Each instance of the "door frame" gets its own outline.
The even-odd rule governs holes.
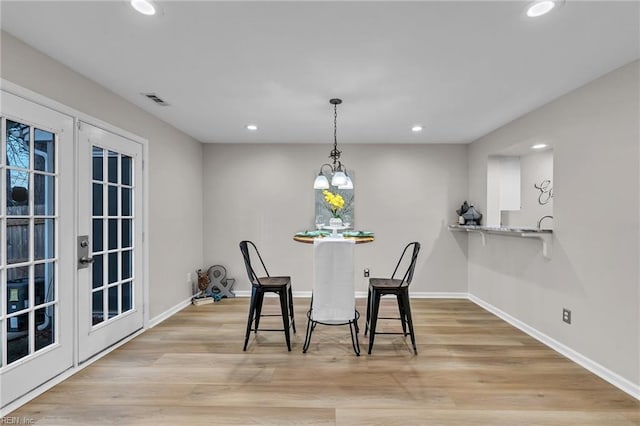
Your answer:
[[[92,233],[93,217],[95,213],[92,206],[94,181],[92,156],[94,147],[98,147],[104,151],[104,155],[112,151],[128,156],[131,160],[131,179],[129,192],[132,194],[131,203],[130,221],[132,225],[131,244],[128,253],[132,254],[130,277],[132,307],[128,311],[116,314],[114,318],[105,319],[97,325],[92,322],[92,299],[93,289],[92,268],[77,269],[78,283],[78,325],[79,363],[84,363],[93,356],[144,327],[144,291],[143,280],[138,280],[138,276],[144,277],[143,264],[143,256],[138,256],[143,238],[143,197],[139,191],[143,189],[142,144],[86,122],[79,120],[78,133],[78,161],[76,171],[78,186],[78,219],[76,224],[79,235],[90,236],[89,255],[93,257],[99,256],[105,262],[110,263],[111,256],[114,252],[109,249],[110,239],[102,235],[102,248],[95,254],[93,243],[96,238]],[[107,202],[107,188],[114,189],[113,181],[107,177],[106,167],[112,163],[105,158],[102,164],[105,168],[101,186],[105,185],[103,209],[100,215],[104,233],[111,229],[111,225],[107,226],[107,218],[110,224],[114,216],[106,213],[107,207],[112,201],[110,194]],[[108,294],[106,274],[109,269],[105,265],[104,270],[103,295],[106,300]],[[116,188],[121,188],[120,168],[117,166]],[[119,273],[116,282],[120,282],[115,288],[120,289],[123,284]],[[116,248],[122,250],[122,246],[118,244],[121,236],[117,235]],[[119,204],[116,216],[121,218],[122,214]],[[110,311],[112,306],[105,303],[103,307]],[[116,251],[116,255],[119,259],[121,251]],[[116,260],[116,268],[120,262]],[[116,205],[119,199],[117,195]]]
[[[29,200],[27,211],[9,213],[8,202],[6,208],[7,225],[2,228],[5,263],[7,296],[2,298],[7,330],[3,330],[2,352],[8,361],[2,365],[1,380],[8,384],[0,389],[0,400],[10,402],[39,385],[73,367],[73,275],[73,243],[63,236],[72,231],[73,223],[73,168],[73,118],[2,90],[0,95],[3,106],[2,115],[7,124],[11,120],[29,128],[28,149],[23,157],[29,164],[13,164],[8,161],[9,139],[7,134],[6,187],[0,183],[4,190],[10,188],[9,170],[18,168],[15,173],[26,175],[28,182],[26,186]],[[9,359],[11,340],[9,315],[13,315],[10,309],[9,285],[10,271],[27,272],[26,277],[27,290],[24,304],[20,304],[20,298],[16,299],[15,310],[23,312],[16,319],[27,316],[26,327],[26,351],[14,360]],[[9,222],[16,214],[27,218],[27,248],[18,262],[11,262],[9,256]],[[37,153],[36,128],[55,135],[50,146],[54,149],[47,167],[38,168],[35,163]],[[37,312],[44,308],[38,306],[46,305],[45,312],[54,312],[47,322],[53,334],[39,350],[36,345],[38,333]],[[39,176],[48,176],[43,203],[50,206],[37,213],[37,183],[35,177]],[[42,299],[38,300],[36,286],[38,265],[43,265],[42,274],[48,270],[49,277],[43,276],[44,292]],[[44,241],[37,237],[36,226],[37,216],[45,217],[42,223],[50,222],[44,226]],[[51,242],[45,246],[52,250],[43,250],[41,257],[36,257],[36,245],[47,240]],[[7,133],[7,127],[3,126],[3,132]],[[18,320],[13,325],[18,326]]]
[[[142,222],[143,239],[140,245],[142,252],[142,271],[141,284],[143,288],[143,328],[130,336],[79,364],[78,327],[78,306],[79,286],[77,270],[73,275],[72,283],[73,289],[74,305],[72,338],[73,344],[73,367],[43,384],[4,407],[0,407],[0,417],[4,416],[34,398],[38,396],[121,345],[132,339],[149,328],[149,247],[148,243],[149,227],[149,148],[147,139],[68,106],[0,77],[0,89],[6,92],[47,108],[72,117],[74,132],[73,136],[74,154],[73,222],[73,234],[69,238],[73,238],[74,252],[74,265],[77,258],[77,247],[76,243],[78,235],[77,223],[79,190],[77,170],[79,158],[78,159],[79,138],[78,125],[81,121],[142,144],[142,177],[143,181],[141,186],[143,207]]]

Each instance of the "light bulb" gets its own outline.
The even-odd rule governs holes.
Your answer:
[[[331,185],[334,186],[338,186],[345,185],[347,182],[347,177],[344,172],[340,171],[337,171],[334,175],[331,181]]]
[[[324,175],[320,174],[316,177],[316,178],[314,182],[314,189],[327,189],[329,188],[329,184],[328,180]]]

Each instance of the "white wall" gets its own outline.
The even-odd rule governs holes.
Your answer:
[[[639,178],[639,65],[636,61],[588,84],[472,143],[469,149],[469,193],[473,200],[486,200],[486,168],[488,156],[525,140],[545,141],[554,148],[554,229],[553,258],[549,262],[542,258],[540,244],[534,240],[487,235],[487,244],[484,248],[476,235],[469,235],[469,289],[472,294],[596,362],[632,383],[640,384],[639,300]],[[560,320],[563,306],[572,310],[573,322],[570,326]]]
[[[149,143],[149,215],[150,219],[148,240],[150,268],[149,284],[150,288],[150,319],[191,296],[191,285],[186,283],[186,274],[201,266],[203,241],[201,230],[203,218],[202,199],[202,146],[199,142],[156,118],[92,81],[79,74],[6,33],[1,32],[1,63],[0,76],[4,79],[147,139]]]
[[[487,192],[486,213],[483,224],[487,226],[497,226],[506,225],[501,218],[509,211],[521,209],[521,165],[519,156],[490,156],[487,160]]]
[[[466,237],[447,231],[447,225],[456,221],[455,209],[467,198],[467,145],[341,145],[343,161],[355,172],[355,228],[375,232],[376,242],[356,246],[356,290],[364,292],[367,286],[362,276],[364,267],[370,268],[372,276],[389,276],[405,244],[416,239],[422,246],[411,290],[415,292],[467,292]],[[293,241],[292,236],[297,231],[314,228],[314,192],[312,185],[321,163],[326,162],[331,147],[328,143],[319,145],[256,144],[252,145],[208,144],[204,149],[205,248],[204,259],[207,264],[219,263],[226,266],[230,276],[236,278],[236,290],[249,290],[249,286],[238,245],[243,238],[253,240],[261,250],[272,275],[285,274],[292,276],[294,291],[310,291],[312,287],[312,246]],[[390,184],[385,178],[392,173],[398,181]]]

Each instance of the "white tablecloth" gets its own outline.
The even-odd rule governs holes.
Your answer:
[[[314,240],[314,274],[312,320],[328,323],[345,323],[354,319],[355,304],[354,283],[354,263],[353,258],[355,243],[354,239],[339,239],[326,238]]]

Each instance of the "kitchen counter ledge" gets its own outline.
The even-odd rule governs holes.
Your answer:
[[[510,227],[488,226],[464,225],[453,224],[448,226],[448,229],[452,231],[471,232],[475,232],[480,234],[482,239],[482,245],[486,247],[486,241],[485,234],[492,234],[510,236],[525,238],[535,238],[540,240],[542,244],[542,253],[545,259],[551,259],[552,247],[552,238],[553,230],[549,229],[540,229],[532,227]]]

